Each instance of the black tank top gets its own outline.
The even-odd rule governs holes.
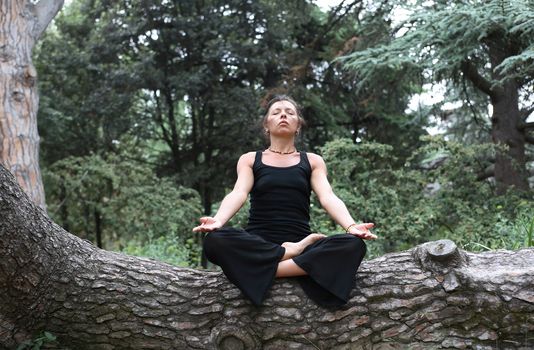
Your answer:
[[[300,152],[300,160],[298,164],[287,167],[278,167],[266,165],[262,161],[262,151],[257,151],[253,167],[254,183],[251,192],[249,218],[247,231],[261,236],[266,240],[280,244],[287,241],[296,241],[300,240],[310,233],[309,216],[311,185],[310,181],[311,175],[311,167],[306,152]]]

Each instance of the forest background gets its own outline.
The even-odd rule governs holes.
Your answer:
[[[298,140],[299,149],[321,154],[325,158],[334,190],[358,220],[375,223],[379,239],[368,243],[368,258],[407,248],[426,241],[449,237],[466,250],[514,249],[534,245],[534,113],[534,3],[530,1],[343,1],[327,10],[310,1],[246,0],[133,1],[73,0],[64,7],[34,49],[34,61],[39,77],[40,102],[38,120],[41,147],[40,160],[49,215],[65,229],[104,248],[163,260],[177,265],[196,267],[201,266],[201,235],[190,232],[202,214],[214,214],[222,197],[234,186],[236,161],[242,153],[267,147],[260,126],[263,103],[274,93],[290,93],[301,105],[308,126]],[[327,234],[342,232],[313,199],[312,204],[312,229]],[[247,205],[228,224],[246,226]],[[441,93],[430,103],[415,103],[417,97],[437,90]],[[432,136],[428,130],[440,130]]]

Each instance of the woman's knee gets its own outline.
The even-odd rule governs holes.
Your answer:
[[[206,255],[209,258],[212,252],[221,251],[229,240],[225,238],[229,235],[229,231],[225,228],[217,230],[213,231],[207,233],[203,240],[203,248]]]
[[[346,234],[346,239],[348,240],[347,244],[347,248],[351,250],[352,251],[361,251],[365,256],[367,249],[365,241],[361,238],[351,234]]]

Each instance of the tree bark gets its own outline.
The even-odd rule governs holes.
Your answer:
[[[5,168],[0,166],[0,296],[0,348],[11,348],[40,331],[47,330],[58,336],[57,348],[89,349],[408,349],[452,348],[501,349],[526,349],[533,346],[534,316],[534,249],[488,252],[476,254],[458,250],[453,242],[445,240],[427,243],[404,252],[388,254],[362,264],[349,303],[340,310],[328,310],[318,307],[306,297],[294,279],[281,279],[276,281],[264,306],[254,307],[221,273],[174,267],[163,263],[102,250],[68,233],[49,219],[43,210],[34,205]]]
[[[2,102],[0,106],[0,161],[12,171],[20,185],[25,189],[35,203],[45,209],[45,200],[39,164],[39,139],[37,125],[38,94],[36,81],[37,73],[31,59],[32,50],[39,37],[62,6],[64,0],[42,0],[35,5],[27,0],[0,0],[0,72],[0,98]]]
[[[509,189],[513,187],[520,190],[528,191],[529,187],[527,175],[525,149],[526,137],[526,133],[518,128],[522,121],[520,115],[518,104],[518,88],[514,81],[510,81],[503,84],[503,91],[495,94],[496,95],[492,100],[493,109],[492,122],[492,140],[496,145],[506,147],[503,151],[498,150],[496,155],[495,168],[495,178],[497,186],[497,194],[504,194]]]
[[[519,90],[520,86],[516,79],[508,79],[494,88],[494,93],[490,96],[493,107],[492,124],[492,139],[495,144],[506,147],[505,151],[496,153],[495,172],[495,178],[497,185],[497,194],[504,194],[506,190],[513,187],[525,191],[529,190],[525,155],[526,131],[520,129],[523,120],[519,106]],[[496,67],[509,57],[517,53],[510,42],[506,40],[500,35],[490,38],[488,44],[491,66]],[[498,81],[505,78],[497,70],[492,69],[492,81]]]

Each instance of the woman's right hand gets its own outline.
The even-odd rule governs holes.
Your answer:
[[[377,238],[377,236],[369,231],[370,228],[374,227],[374,223],[363,223],[361,224],[354,224],[350,226],[348,231],[346,232],[349,234],[362,238],[362,239],[373,240]]]
[[[193,227],[193,232],[210,232],[218,229],[222,227],[223,226],[221,222],[219,220],[212,217],[201,217],[200,220],[200,225],[194,228]]]

